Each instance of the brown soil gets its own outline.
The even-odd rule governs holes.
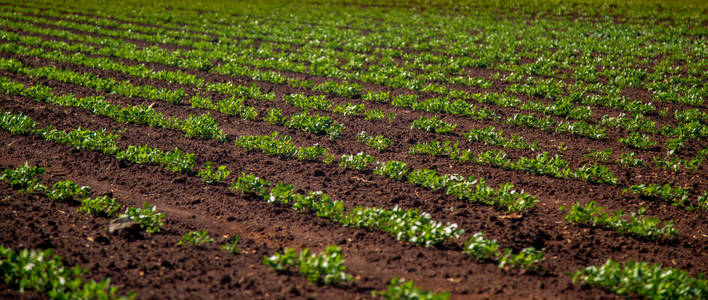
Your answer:
[[[0,183],[0,244],[13,248],[52,249],[69,265],[77,264],[91,271],[90,278],[98,280],[108,277],[121,291],[134,290],[140,299],[254,299],[280,299],[303,298],[348,299],[369,298],[371,291],[384,289],[393,276],[414,280],[417,286],[436,291],[450,291],[454,299],[521,298],[604,299],[616,297],[600,289],[573,284],[568,273],[589,265],[600,265],[610,258],[623,261],[629,259],[659,263],[697,273],[708,273],[708,213],[685,209],[623,193],[621,188],[636,183],[675,183],[699,192],[707,188],[705,163],[695,173],[673,172],[655,169],[609,167],[620,179],[620,186],[596,185],[577,180],[563,180],[474,164],[459,164],[447,158],[409,155],[406,150],[411,143],[447,139],[461,141],[461,146],[480,152],[496,148],[463,140],[460,129],[452,136],[441,136],[409,129],[410,121],[429,114],[367,103],[367,108],[378,108],[398,113],[393,122],[373,122],[326,113],[348,126],[340,138],[334,140],[260,122],[250,122],[211,112],[230,139],[237,135],[268,134],[274,130],[292,136],[295,144],[306,147],[317,142],[338,155],[372,150],[355,141],[359,131],[386,135],[395,142],[390,149],[374,155],[381,160],[403,160],[413,167],[485,178],[493,186],[509,182],[540,199],[536,207],[518,219],[490,207],[462,202],[452,197],[371,174],[338,168],[336,164],[284,160],[238,149],[230,143],[185,138],[181,132],[120,123],[79,109],[43,104],[21,97],[0,94],[1,111],[24,112],[43,126],[52,125],[58,128],[125,129],[120,146],[146,144],[166,150],[176,147],[196,154],[199,167],[207,160],[226,165],[237,174],[244,172],[295,185],[297,191],[321,190],[350,207],[357,205],[419,209],[432,215],[437,220],[456,223],[467,232],[458,241],[439,247],[425,248],[398,241],[386,233],[345,227],[309,214],[264,203],[255,198],[230,191],[225,184],[206,185],[196,176],[175,174],[158,167],[121,162],[103,154],[81,151],[34,136],[15,136],[0,130],[0,170],[19,166],[25,162],[45,167],[44,185],[68,179],[93,188],[95,195],[110,195],[126,206],[139,206],[148,201],[167,215],[163,232],[143,237],[112,235],[105,230],[110,220],[77,213],[77,204],[55,202],[38,194],[19,194],[4,183]],[[594,200],[606,208],[633,211],[646,206],[649,215],[675,221],[679,236],[669,241],[648,241],[602,229],[595,229],[566,223],[560,207]],[[296,273],[276,273],[262,263],[262,257],[287,248],[322,250],[329,244],[342,247],[348,272],[358,278],[355,284],[339,287],[313,285]],[[545,249],[546,259],[536,274],[498,268],[495,263],[478,261],[459,252],[468,237],[479,231],[516,251],[529,246]],[[594,150],[612,148],[616,156],[629,150],[622,145],[453,116],[444,117],[465,130],[493,125],[509,133],[519,133],[528,141],[539,140],[546,152],[562,142],[569,149],[562,155],[576,168],[591,161],[582,156]],[[2,54],[36,67],[50,65],[171,89],[183,86],[71,65]],[[36,80],[6,72],[0,74],[25,84],[42,83],[51,86],[58,93],[71,93],[78,97],[100,94],[93,90],[50,80]],[[204,72],[189,71],[215,83],[229,80],[243,84],[255,83],[279,96],[299,91],[294,88]],[[183,233],[207,229],[217,242],[200,248],[176,246]],[[188,104],[157,103],[152,107],[169,116],[184,116],[207,111],[190,108]],[[241,253],[233,255],[218,249],[221,242],[239,234]],[[43,296],[32,292],[21,294],[5,286],[0,286],[0,298],[34,299]],[[298,111],[277,99],[273,104],[248,100],[263,115],[267,108],[276,105],[289,114]],[[126,105],[137,105],[153,101],[109,95],[110,102]],[[510,158],[536,155],[529,151],[505,149]],[[621,137],[620,131],[608,130],[608,141]],[[324,79],[300,74],[286,74],[320,82]],[[497,108],[502,115],[514,115],[515,109]],[[363,101],[334,97],[334,103]],[[659,151],[638,151],[645,159]],[[626,91],[643,99],[646,91]],[[190,95],[201,90],[184,87]],[[498,82],[493,89],[502,89]]]

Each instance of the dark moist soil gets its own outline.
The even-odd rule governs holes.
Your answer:
[[[195,177],[170,173],[155,167],[122,163],[101,154],[78,151],[33,137],[19,137],[3,132],[3,168],[13,167],[28,161],[48,168],[47,183],[68,179],[93,187],[98,194],[110,194],[126,205],[155,204],[169,216],[166,231],[143,240],[134,241],[108,235],[104,228],[109,220],[92,218],[75,213],[76,206],[52,202],[44,197],[24,195],[10,197],[7,220],[14,220],[2,236],[2,243],[17,248],[53,248],[71,264],[79,264],[90,270],[95,278],[110,277],[121,287],[137,291],[142,297],[156,294],[154,288],[168,286],[176,295],[212,295],[216,298],[246,295],[247,290],[270,299],[278,295],[293,296],[272,281],[280,278],[303,294],[344,295],[349,298],[367,294],[371,289],[384,289],[386,281],[395,275],[412,279],[420,286],[431,289],[448,290],[459,296],[554,297],[576,298],[589,295],[579,286],[572,285],[566,273],[589,264],[600,264],[608,257],[652,261],[704,273],[706,246],[705,237],[685,235],[694,228],[705,233],[706,224],[701,215],[659,204],[657,208],[678,221],[679,239],[667,242],[647,242],[601,230],[590,229],[564,224],[556,207],[585,199],[612,198],[620,195],[616,192],[580,196],[585,187],[559,189],[563,181],[537,176],[519,176],[513,172],[475,165],[454,168],[461,173],[482,174],[491,179],[511,179],[530,193],[541,192],[539,206],[522,219],[507,218],[492,208],[468,204],[402,183],[322,164],[285,161],[239,150],[228,144],[184,138],[179,132],[123,124],[79,110],[38,103],[22,98],[2,95],[2,110],[26,113],[43,125],[51,124],[64,129],[76,127],[126,129],[121,145],[146,143],[164,149],[179,148],[197,153],[199,162],[209,160],[226,164],[233,170],[255,173],[271,180],[291,183],[301,190],[323,190],[336,199],[343,199],[348,205],[418,208],[443,221],[457,222],[470,233],[483,230],[488,237],[497,238],[503,246],[519,249],[531,245],[546,249],[547,259],[538,275],[499,270],[493,263],[480,263],[456,251],[461,245],[450,245],[439,249],[417,247],[396,241],[386,234],[342,227],[314,216],[276,207],[230,192],[224,185],[206,186]],[[299,276],[278,275],[260,263],[261,257],[286,247],[322,249],[331,243],[343,247],[349,271],[361,278],[354,287],[340,288],[314,287]],[[229,267],[218,262],[195,260],[205,255],[178,255],[201,250],[174,246],[185,231],[207,229],[215,236],[241,234],[244,254],[228,257],[215,246],[207,246],[217,257],[239,260],[249,252],[257,251],[248,263],[230,262],[241,267],[229,273]],[[154,257],[170,261],[165,266],[141,254],[142,260],[127,260],[133,245],[138,252],[155,251]],[[224,285],[219,282],[225,274],[260,281],[250,285]],[[57,213],[74,219],[57,222]],[[106,242],[106,246],[88,241],[88,237]],[[609,296],[594,289],[591,297]],[[355,144],[352,140],[336,139],[338,143]],[[188,272],[174,272],[176,264]],[[290,132],[300,138],[304,133]],[[16,241],[33,241],[19,245]],[[71,230],[86,230],[82,234]],[[105,255],[117,251],[115,256]],[[301,285],[290,283],[299,280]]]
[[[197,154],[198,167],[208,160],[233,169],[232,181],[241,171],[294,185],[299,192],[321,189],[350,208],[356,205],[416,209],[429,213],[437,220],[456,223],[467,232],[458,241],[440,247],[425,248],[398,241],[386,233],[345,227],[309,214],[267,204],[255,198],[230,191],[225,184],[205,185],[198,177],[168,172],[159,167],[122,162],[103,154],[81,151],[34,136],[15,136],[0,130],[0,169],[16,167],[26,162],[47,168],[44,185],[67,179],[92,187],[95,195],[111,195],[125,207],[152,203],[167,216],[163,232],[141,237],[110,234],[105,230],[110,220],[77,213],[77,203],[59,203],[37,194],[18,194],[5,183],[0,183],[1,244],[12,248],[53,249],[69,265],[77,264],[92,272],[88,277],[97,281],[109,276],[122,293],[133,289],[140,299],[208,298],[267,299],[311,298],[340,299],[369,298],[372,290],[384,290],[390,278],[399,277],[414,280],[417,286],[436,291],[450,291],[454,299],[519,298],[607,299],[615,296],[602,290],[572,283],[568,274],[588,265],[600,265],[610,258],[622,261],[629,259],[656,263],[697,273],[708,273],[708,219],[703,211],[689,211],[652,199],[645,199],[622,193],[622,186],[640,183],[676,183],[698,192],[706,189],[704,165],[693,174],[607,165],[620,179],[621,186],[596,185],[576,180],[563,180],[474,164],[459,164],[447,158],[409,155],[406,151],[411,144],[433,140],[451,139],[479,153],[496,147],[463,141],[462,130],[492,126],[523,135],[528,142],[538,140],[547,152],[561,142],[569,147],[563,156],[576,168],[590,161],[582,156],[594,150],[612,148],[616,155],[629,150],[621,145],[466,118],[445,116],[460,127],[454,136],[440,136],[409,129],[410,121],[429,114],[367,103],[367,108],[380,108],[398,115],[391,124],[328,114],[348,127],[339,139],[331,139],[260,122],[251,122],[211,112],[229,138],[241,135],[268,134],[275,129],[292,137],[298,146],[323,145],[337,155],[368,150],[380,160],[401,160],[416,168],[433,168],[441,172],[483,177],[493,186],[509,182],[540,199],[535,208],[519,218],[491,207],[462,202],[452,197],[371,174],[338,168],[336,162],[330,165],[273,158],[239,149],[228,143],[185,138],[182,132],[124,124],[77,109],[38,103],[22,97],[0,94],[1,110],[26,113],[42,126],[51,125],[60,128],[125,129],[119,146],[146,144],[165,150],[178,148]],[[602,229],[567,224],[558,208],[594,200],[607,208],[633,211],[646,206],[649,215],[676,222],[678,237],[667,241],[648,241]],[[263,265],[262,258],[288,247],[321,251],[328,245],[341,246],[349,273],[357,277],[356,283],[346,287],[316,286],[297,273],[278,273]],[[477,261],[459,252],[467,238],[478,231],[517,251],[525,247],[545,248],[546,259],[536,274],[500,269],[494,263]],[[248,100],[263,115],[267,107],[278,106],[289,114],[297,112],[279,99],[285,93],[299,92],[293,88],[210,73],[190,71],[212,82],[233,81],[243,84],[253,83],[280,96],[273,104]],[[100,94],[93,90],[49,80],[36,80],[6,72],[0,74],[27,85],[39,82],[53,87],[57,94],[72,93],[78,97]],[[360,130],[388,136],[394,143],[389,150],[378,153],[355,141]],[[183,233],[207,229],[217,242],[200,248],[176,246]],[[170,89],[180,86],[59,63],[57,67],[93,72],[123,80]],[[153,107],[166,115],[183,117],[207,111],[158,101]],[[0,287],[0,298],[42,299],[42,295],[31,292],[21,294],[6,286]],[[241,253],[233,255],[218,248],[233,235],[241,236]],[[107,100],[120,105],[137,105],[154,101],[110,95]],[[2,54],[35,66],[56,65],[46,61]],[[536,155],[530,151],[506,150],[510,158]],[[297,74],[287,74],[321,83],[322,78]],[[655,155],[660,151],[638,151],[643,158]],[[621,132],[609,130],[609,140],[615,140]],[[362,101],[334,97],[335,103]],[[499,108],[503,114],[513,114],[515,110]]]

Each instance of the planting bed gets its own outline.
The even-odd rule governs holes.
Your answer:
[[[83,282],[109,280],[115,294],[142,299],[263,299],[320,298],[325,299],[404,298],[413,292],[390,281],[402,277],[433,297],[457,299],[500,298],[557,298],[570,299],[635,297],[696,299],[708,297],[708,285],[702,276],[708,272],[708,116],[706,4],[618,3],[601,0],[548,5],[530,2],[506,8],[487,1],[422,5],[397,1],[301,3],[198,3],[179,1],[161,3],[81,1],[31,1],[0,2],[0,201],[0,298],[45,298],[57,291],[43,285],[20,284],[23,273],[12,269],[4,251],[51,250],[68,267],[81,266]],[[296,254],[307,248],[314,257],[333,245],[340,249],[349,278],[337,284],[331,278],[305,272],[305,255],[282,268],[269,266],[267,258],[292,248]],[[673,275],[649,278],[615,269],[613,278],[592,275],[595,269],[613,262],[645,262]],[[147,203],[165,216],[155,233],[143,224],[112,232],[107,228],[131,218],[128,212]],[[114,197],[119,207],[111,214],[78,211],[98,196]],[[56,200],[60,182],[68,180],[90,188],[89,194]],[[11,173],[26,165],[45,168],[32,184],[13,182]],[[212,241],[190,244],[187,233],[205,230]],[[237,252],[222,248],[238,236]],[[650,289],[649,284],[674,284],[666,290]]]

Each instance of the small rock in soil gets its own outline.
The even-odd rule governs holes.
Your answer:
[[[138,237],[141,235],[140,230],[140,225],[136,222],[133,221],[126,218],[121,218],[110,222],[108,229],[109,233],[129,237]]]

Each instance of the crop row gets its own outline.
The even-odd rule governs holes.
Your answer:
[[[683,137],[693,138],[700,137],[705,135],[705,126],[702,126],[694,121],[691,123],[685,123],[690,126],[677,127],[677,129],[673,130],[669,127],[663,130],[665,132],[673,132],[679,135],[679,138],[673,139],[672,146],[669,148],[677,148],[677,146],[683,146],[683,142],[687,139]],[[517,115],[507,121],[509,123],[523,126],[547,128],[552,120],[547,118],[541,124],[539,119],[535,119],[535,117],[532,113],[531,115]],[[562,132],[567,131],[574,132],[591,136],[597,136],[593,128],[581,121],[581,122],[575,124],[562,122],[558,124],[558,131]],[[398,103],[395,100],[394,103]],[[465,107],[464,105],[460,107]]]
[[[437,80],[445,80],[448,78],[459,78],[448,76],[453,74],[448,74],[440,70],[436,70],[437,73],[430,75]],[[262,52],[269,46],[260,44],[258,54],[262,57],[273,57],[275,53],[269,52]],[[438,64],[430,64],[420,68],[407,69],[407,71],[411,71],[415,69],[422,70],[428,70],[436,66]],[[216,45],[216,47],[220,47],[224,46],[234,48],[232,47],[236,46],[228,42],[228,40],[224,40],[224,41]],[[317,56],[327,55],[327,57],[331,57],[336,54],[330,52],[319,52]],[[316,55],[303,55],[298,57],[304,57],[304,60],[309,61],[314,64],[315,62],[310,59],[308,60],[309,57],[313,57]],[[546,64],[546,69],[552,63],[549,61],[555,58],[546,58],[542,62]],[[591,89],[596,91],[603,90],[609,90],[604,87],[595,87]],[[318,67],[321,69],[335,68],[335,65],[327,66],[326,65]],[[450,65],[454,66],[465,65],[454,60]],[[531,68],[523,68],[519,69],[515,69],[514,71],[524,73],[523,71]],[[612,73],[607,73],[607,77],[612,78],[616,77],[616,74]],[[352,55],[345,55],[345,60],[352,60]],[[134,28],[138,26],[131,24],[131,30],[138,30],[141,28]],[[287,58],[293,59],[292,51],[287,55]],[[436,63],[439,63],[440,58],[433,55]],[[194,34],[189,36],[195,36],[199,38],[199,39],[203,39],[205,37]],[[664,96],[659,99],[672,99],[676,97],[670,97]],[[376,59],[367,57],[363,59],[368,61],[372,61]],[[662,78],[666,78],[668,74],[658,74]],[[613,91],[614,96],[619,98],[619,93]],[[617,72],[617,69],[612,69],[607,72]],[[320,65],[323,61],[321,59],[316,62]],[[676,82],[680,85],[686,80],[682,81]],[[693,97],[692,99],[700,99],[700,97]],[[127,26],[125,23],[121,23],[122,26]],[[179,32],[175,32],[174,35],[179,35]],[[676,86],[676,84],[671,85],[665,85],[668,86]],[[532,95],[536,92],[528,93],[528,94]],[[431,57],[430,55],[424,56],[421,57]],[[65,17],[63,14],[58,17]],[[186,34],[182,32],[183,37]],[[164,42],[164,39],[158,39],[160,40]],[[86,21],[85,18],[87,17],[83,17],[84,21]],[[253,43],[245,43],[249,45]],[[215,47],[212,43],[211,47]],[[619,85],[620,89],[623,85]],[[616,91],[616,88],[611,90]],[[301,49],[304,47],[300,47],[299,51]],[[260,26],[264,26],[261,23]],[[624,81],[618,81],[621,83]],[[654,86],[653,89],[657,89]],[[556,90],[560,90],[557,87]],[[416,66],[415,62],[413,65]],[[615,81],[612,82],[614,85]],[[326,63],[328,61],[324,61]],[[65,22],[62,23],[65,24]],[[279,59],[282,60],[282,58]],[[584,89],[587,90],[587,88]]]
[[[26,96],[32,99],[60,105],[78,107],[103,115],[110,117],[120,122],[143,124],[157,127],[172,128],[181,128],[187,137],[199,137],[225,140],[225,136],[217,126],[215,121],[208,115],[192,116],[183,121],[177,118],[166,118],[149,107],[122,107],[111,104],[99,97],[75,98],[69,95],[61,96],[55,96],[49,88],[39,85],[27,88],[20,84],[5,81],[1,82],[4,93]],[[522,193],[518,193],[513,189],[513,185],[507,184],[497,193],[490,187],[482,185],[484,193],[474,197],[458,195],[458,197],[476,202],[489,204],[506,208],[511,211],[520,211],[533,207],[534,197]],[[276,151],[269,154],[287,158],[296,155],[292,146],[288,141],[278,140],[277,135],[269,139],[240,139],[235,145],[252,149],[262,149],[266,151]],[[181,158],[173,165],[160,157],[170,156],[172,154],[149,154],[139,148],[125,150],[140,156],[144,159],[167,165],[177,171],[184,171],[191,168],[190,163],[183,163]],[[308,160],[323,156],[325,161],[330,160],[324,149],[315,147],[310,149],[299,150],[297,157]],[[466,193],[462,191],[458,193]]]
[[[575,132],[579,134],[591,137],[600,137],[603,135],[590,131],[589,130],[586,134],[584,131],[572,131],[572,130],[569,132]],[[336,88],[331,91],[333,91],[341,95],[348,96],[350,97],[356,95],[354,94],[350,94],[349,89],[342,90],[340,94],[339,89],[340,88]],[[234,75],[247,75],[257,71],[246,69],[239,69],[238,74],[231,74]],[[526,106],[522,105],[522,106],[527,108],[531,107],[531,110],[545,112],[545,108],[542,110],[537,109],[537,107],[542,107],[537,104],[534,106]],[[559,127],[559,131],[563,132],[564,131],[568,131],[568,129],[562,130],[565,128],[570,128],[570,129],[578,127],[579,126],[569,126],[566,123],[566,127]],[[555,107],[560,107],[562,106],[552,105],[551,104],[550,109],[555,109]],[[284,81],[279,79],[274,81],[276,83],[280,83]],[[295,81],[296,84],[301,85],[302,85],[302,81]],[[470,98],[463,95],[451,95],[454,96],[462,96],[464,100],[464,98]],[[259,75],[257,76],[253,75],[255,76],[246,76],[249,77],[263,77]],[[265,77],[269,77],[270,76],[265,73],[263,73]],[[489,96],[485,96],[484,99],[489,99]],[[268,82],[267,78],[260,78],[261,80],[266,79]],[[167,60],[160,62],[164,64]],[[329,82],[332,83],[336,86],[337,84],[333,82]],[[565,112],[560,115],[565,115],[567,116]],[[122,51],[123,55],[127,51]],[[567,106],[567,101],[563,105]],[[448,102],[451,100],[443,100]],[[326,86],[321,86],[322,89]],[[313,87],[317,89],[316,85]],[[293,82],[292,80],[288,80],[288,81]],[[176,61],[174,60],[169,60],[170,61]],[[361,90],[360,86],[358,89]],[[453,113],[456,111],[452,111]],[[160,61],[155,61],[158,62]],[[245,72],[247,73],[242,73]],[[307,84],[310,85],[312,84]],[[355,90],[357,89],[356,87]],[[325,89],[328,90],[330,89]],[[494,94],[489,94],[492,95]],[[444,111],[446,110],[441,110]]]
[[[187,137],[200,137],[224,140],[225,136],[218,128],[215,121],[208,115],[192,116],[183,121],[175,118],[165,118],[148,107],[130,107],[126,108],[110,104],[101,98],[90,97],[77,99],[70,96],[54,96],[47,87],[37,86],[28,88],[5,81],[3,85],[5,93],[27,96],[36,100],[63,105],[79,107],[93,111],[100,115],[105,115],[120,121],[169,128],[181,128]],[[567,169],[567,163],[558,157],[550,158],[548,153],[541,154],[535,159],[521,158],[516,163],[506,159],[504,152],[499,150],[485,152],[477,156],[472,156],[470,151],[461,151],[454,145],[437,143],[416,145],[411,148],[412,153],[422,153],[434,155],[444,154],[461,161],[467,161],[471,159],[475,162],[489,164],[496,167],[525,170],[533,174],[549,175],[560,178],[575,177],[591,182],[606,183],[616,183],[616,179],[607,168],[596,164],[590,167],[583,167],[574,172]],[[462,199],[504,207],[511,211],[520,211],[532,207],[534,201],[528,201],[524,198],[508,197],[502,195],[494,196],[488,192],[474,196],[468,196],[469,192],[459,191],[455,194]],[[263,144],[265,140],[244,141],[254,145],[245,148],[252,150],[257,148],[263,151],[277,151],[270,154],[288,158],[296,154],[278,146],[289,142],[274,138],[275,142]],[[292,118],[285,126],[300,128],[322,134],[327,132],[327,123],[319,125],[318,117],[305,118],[310,115],[303,115],[301,119]],[[327,154],[325,148],[314,148],[301,150],[297,155],[300,159],[311,160],[323,155],[325,161],[332,161],[331,155]],[[401,179],[405,174],[404,170],[400,167],[389,170],[393,165],[386,163],[380,163],[383,167],[376,171],[383,175]],[[159,164],[165,161],[162,157],[173,155],[172,153],[148,155],[138,149],[128,149],[152,159],[153,162]],[[191,169],[192,165],[180,162],[175,166],[167,165],[174,170],[182,171]],[[508,192],[514,193],[513,188],[503,187]],[[8,60],[8,66],[17,66]],[[359,169],[366,168],[366,162]],[[241,143],[241,148],[248,144]],[[275,119],[282,120],[282,116]],[[293,119],[298,120],[295,124]]]
[[[662,159],[658,157],[655,160],[655,165],[676,169],[682,165],[686,165],[690,168],[695,168],[696,165],[702,161],[700,154],[697,158],[689,162],[680,159],[675,157],[671,158]],[[241,106],[241,103],[239,99],[234,100],[232,99],[224,99],[217,105],[219,110],[228,114],[233,111],[246,112],[252,111],[248,106]],[[272,97],[264,94],[263,94],[253,87],[246,89],[248,96],[267,99]],[[12,61],[4,61],[3,67],[7,69],[19,71],[25,70]],[[234,91],[239,93],[239,95],[244,95],[244,92],[238,92],[242,91],[241,86],[235,86],[230,89],[233,94]],[[205,107],[209,104],[199,104],[202,103],[206,103],[206,101],[201,102],[194,100],[193,105],[200,107]],[[523,119],[516,116],[517,121]],[[211,104],[211,109],[215,105]],[[193,97],[192,99],[197,98],[201,97]],[[522,122],[523,123],[527,123],[530,121]],[[38,73],[36,72],[28,72],[31,73]],[[65,78],[64,81],[69,80]],[[534,122],[528,124],[535,124]],[[28,73],[26,70],[24,73]]]
[[[111,23],[112,27],[118,27],[122,29],[128,28],[135,31],[146,30],[156,34],[158,33],[153,27],[141,27],[134,24],[128,24],[124,23],[112,22],[108,21],[108,23]],[[425,55],[420,55],[420,53],[417,53],[417,57],[421,57],[428,60],[429,62],[433,62],[440,63],[440,56],[435,55],[428,53]],[[94,19],[82,16],[72,15],[69,17],[72,19],[81,19],[82,22],[87,22],[100,23],[100,21],[95,21]],[[552,60],[562,58],[557,56],[552,57],[546,57],[544,61],[545,65],[551,65],[554,61]],[[262,31],[264,26],[267,28],[270,24],[267,22],[259,22],[258,25]],[[260,34],[251,36],[260,38],[267,37],[266,38],[270,35],[261,31]],[[197,34],[189,34],[189,38],[204,39],[204,37]],[[221,40],[224,40],[224,44],[233,47],[233,45],[228,42],[230,38],[222,37]],[[58,17],[69,18],[66,14],[62,14],[54,13],[54,16]],[[169,33],[171,29],[162,28],[159,33]],[[315,39],[319,41],[326,40],[329,38],[326,36],[322,36]],[[453,60],[453,66],[462,65],[457,61]],[[177,36],[181,33],[175,30],[172,34]],[[241,39],[245,38],[243,33],[237,36]],[[243,30],[243,27],[236,27],[235,31],[236,30]],[[402,55],[393,51],[393,54],[397,54],[398,58]],[[234,31],[233,27],[224,27],[229,29]],[[603,48],[602,51],[607,51],[609,48]],[[292,43],[292,39],[286,41]],[[608,74],[608,77],[612,77],[612,74]],[[337,35],[331,34],[330,36],[339,36]],[[416,38],[416,36],[409,36],[412,38]],[[292,36],[292,32],[291,30],[289,35]],[[580,44],[586,47],[587,44]],[[436,36],[436,38],[440,39],[440,36]],[[368,60],[371,58],[367,57],[365,58]],[[289,31],[281,31],[284,33]],[[182,36],[186,35],[182,32]],[[312,41],[308,41],[310,45]],[[95,24],[98,25],[105,25],[103,24]],[[211,33],[217,34],[212,31]],[[162,20],[158,20],[159,23]],[[657,49],[651,49],[655,51]],[[596,54],[599,51],[595,51]],[[347,56],[351,58],[351,55]],[[585,76],[580,78],[586,78]],[[458,38],[460,36],[455,36]],[[579,44],[574,44],[577,46]],[[205,26],[201,26],[202,28]],[[385,26],[382,28],[386,28]],[[431,65],[427,65],[428,67]]]
[[[318,216],[346,226],[359,227],[387,232],[397,239],[424,246],[442,245],[459,236],[464,232],[454,224],[443,224],[432,219],[429,214],[419,212],[415,209],[409,210],[403,210],[397,207],[391,209],[357,206],[349,210],[345,210],[343,202],[331,200],[328,195],[318,191],[305,194],[296,193],[293,186],[284,183],[272,184],[268,181],[251,174],[243,174],[231,184],[230,188],[247,194],[251,194],[275,205],[290,206],[294,209],[313,213]],[[42,133],[48,130],[57,131],[50,126],[45,129],[35,130],[36,126],[33,120],[26,116],[17,114],[5,113],[0,120],[0,127],[15,134],[38,134],[49,140],[70,145],[82,150],[102,152],[109,155],[118,148],[115,144],[115,134],[111,140],[106,134],[99,131],[92,131],[77,129],[64,134],[68,136],[75,132],[82,134],[72,141],[48,138]],[[136,210],[137,215],[147,215],[147,225],[160,224],[159,220],[155,221],[154,207],[145,207],[149,210]],[[515,263],[510,253],[507,263],[527,268],[528,264]],[[525,251],[517,257],[525,257],[531,254]],[[149,162],[137,160],[138,163],[149,163]],[[152,228],[158,231],[160,227],[146,227]],[[126,210],[126,215],[131,211]],[[114,154],[117,158],[120,154]]]
[[[130,107],[126,108],[111,104],[100,98],[90,97],[77,99],[70,96],[54,96],[49,88],[39,86],[25,88],[21,85],[3,81],[4,93],[28,96],[36,100],[68,106],[74,106],[89,110],[101,115],[105,115],[122,122],[129,122],[159,127],[181,129],[187,137],[199,137],[225,140],[225,136],[218,128],[216,123],[208,114],[199,116],[190,115],[187,119],[166,118],[149,107]],[[533,174],[549,175],[560,178],[575,177],[591,182],[606,183],[616,183],[616,179],[606,167],[596,164],[590,167],[582,167],[577,172],[568,171],[566,162],[559,158],[550,159],[548,153],[538,155],[536,159],[521,158],[518,162],[512,162],[505,158],[505,153],[499,150],[483,153],[475,157],[471,155],[470,151],[461,151],[454,146],[437,143],[436,145],[426,144],[415,145],[412,149],[412,153],[424,153],[434,155],[444,154],[461,161],[467,161],[471,159],[475,162],[489,164],[496,167],[525,170]],[[327,134],[331,137],[336,136],[338,131],[329,132],[329,128],[338,128],[331,125],[340,126],[322,117],[303,114],[295,115],[289,120],[285,122],[282,116],[271,114],[278,111],[271,108],[266,119],[271,123],[299,129],[317,134]],[[458,195],[459,198],[500,206],[504,206],[513,211],[525,210],[533,203],[522,199],[518,201],[521,205],[492,195],[471,197]],[[3,66],[13,70],[21,70],[25,73],[35,74],[34,70],[20,67],[11,60],[3,60]],[[388,171],[381,169],[381,174],[394,174],[395,178],[402,178],[401,169]],[[308,156],[315,157],[324,154],[323,149],[312,149],[305,152],[313,152]],[[179,165],[172,167],[178,170],[187,169],[192,166]],[[70,76],[62,77],[57,74],[56,78],[74,78]],[[272,146],[267,145],[260,148],[265,149]],[[37,69],[41,71],[46,69]]]

